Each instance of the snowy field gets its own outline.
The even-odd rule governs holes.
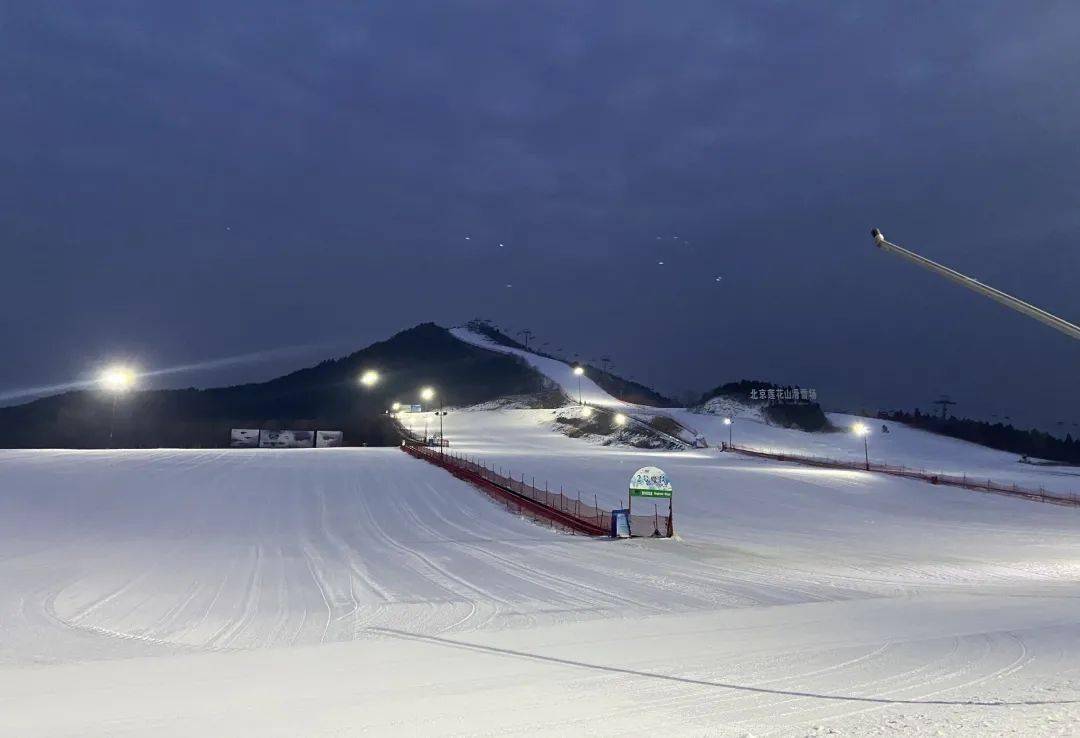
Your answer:
[[[447,735],[572,734],[804,735],[817,733],[1070,734],[1080,731],[1079,517],[1074,510],[852,472],[833,472],[701,453],[661,454],[602,447],[552,433],[543,411],[452,412],[447,434],[465,449],[552,477],[572,478],[617,500],[631,470],[647,462],[659,463],[675,477],[678,541],[598,541],[555,533],[517,518],[437,468],[392,449],[59,452],[0,451],[0,735],[345,735],[358,733]]]
[[[0,451],[0,736],[173,735],[641,735],[1080,735],[1080,510],[867,473],[812,468],[721,453],[715,449],[658,453],[569,438],[554,431],[551,410],[452,410],[445,420],[452,449],[612,506],[624,504],[628,476],[640,466],[661,465],[674,481],[676,540],[608,541],[561,534],[513,516],[465,483],[396,449],[60,451]],[[1010,456],[899,428],[887,439],[899,456],[1006,471]],[[850,440],[784,431],[747,421],[737,431],[791,449]],[[686,421],[711,436],[716,418],[688,414]],[[565,382],[565,364],[543,368]]]

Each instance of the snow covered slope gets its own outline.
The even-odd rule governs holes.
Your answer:
[[[587,404],[614,409],[629,409],[638,407],[613,397],[586,376],[579,377],[573,374],[573,367],[563,362],[536,354],[528,351],[502,345],[481,334],[460,327],[451,329],[452,335],[467,343],[503,353],[514,355],[523,359],[562,388],[566,395],[575,400],[579,399]]]
[[[56,452],[0,451],[0,735],[338,735],[351,733],[450,735],[637,735],[645,732],[804,735],[829,728],[846,733],[938,731],[957,734],[1080,730],[1080,633],[1075,604],[1080,595],[1080,515],[1078,511],[855,472],[837,472],[721,455],[713,450],[659,454],[587,443],[551,432],[551,410],[452,411],[445,422],[454,449],[619,503],[634,468],[659,464],[674,478],[677,540],[598,541],[558,534],[513,517],[466,484],[395,449]]]
[[[863,422],[870,427],[869,449],[871,461],[954,475],[967,475],[974,478],[1063,493],[1080,493],[1080,469],[1072,467],[1035,467],[1018,464],[1018,455],[999,451],[887,421],[890,433],[881,433],[881,420],[828,412],[829,420],[841,430],[849,429],[855,422]],[[622,402],[607,394],[586,377],[582,377],[584,398],[587,403],[614,408],[644,419],[656,414],[667,415],[705,438],[710,446],[717,447],[731,435],[736,444],[779,453],[798,454],[861,462],[864,452],[862,440],[847,432],[811,433],[769,425],[757,409],[734,403],[726,407],[721,402],[713,403],[712,412],[693,412],[684,408],[655,408]],[[563,387],[568,396],[576,398],[576,377],[565,363],[495,343],[486,337],[458,327],[451,332],[463,341],[522,357],[538,370]],[[730,410],[736,423],[732,429],[723,424],[724,409]]]

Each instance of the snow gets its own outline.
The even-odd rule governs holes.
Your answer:
[[[1065,466],[1038,467],[1019,463],[1019,455],[995,450],[888,421],[838,413],[827,413],[828,420],[841,431],[830,433],[810,433],[768,425],[758,407],[717,398],[706,404],[706,412],[695,412],[685,408],[657,408],[623,402],[606,393],[586,376],[582,378],[584,401],[588,404],[613,408],[645,420],[654,415],[666,415],[704,436],[710,446],[718,446],[729,438],[729,427],[723,424],[723,417],[735,418],[731,436],[736,444],[777,453],[822,457],[858,462],[865,458],[862,440],[842,431],[862,421],[871,428],[868,443],[870,461],[951,475],[966,475],[974,479],[1069,494],[1080,494],[1080,468]],[[569,397],[576,398],[576,378],[567,364],[522,350],[505,347],[465,328],[451,330],[457,338],[479,346],[519,356],[560,386]],[[889,434],[880,433],[882,424],[889,426]]]
[[[1080,641],[1074,604],[1080,595],[1080,514],[1075,510],[860,472],[815,469],[704,450],[658,453],[575,440],[552,431],[551,410],[450,411],[445,428],[454,450],[621,504],[629,475],[639,466],[660,465],[674,481],[677,540],[606,541],[561,534],[515,517],[463,482],[396,449],[0,451],[0,735],[171,735],[216,734],[634,735],[649,731],[728,735],[1043,733],[1080,731]]]
[[[492,405],[451,411],[444,419],[451,450],[608,506],[623,506],[629,477],[640,466],[660,466],[673,481],[676,540],[609,541],[563,534],[516,517],[469,485],[394,448],[93,451],[0,451],[0,735],[560,735],[931,735],[1080,734],[1080,510],[864,472],[806,467],[704,449],[661,453],[567,437],[553,429],[556,412]],[[1017,469],[1014,457],[890,423],[891,434],[870,436],[872,458],[1066,485],[1074,481],[1063,469]],[[848,434],[808,434],[770,426],[748,415],[736,416],[735,437],[741,443],[847,458],[860,458],[862,446]],[[720,416],[664,410],[716,440],[727,436]],[[577,388],[567,365],[532,355],[525,358],[566,388]],[[657,410],[620,403],[583,380],[588,400],[644,416]]]
[[[516,356],[523,359],[562,388],[566,396],[593,406],[607,407],[614,410],[625,409],[634,409],[638,406],[623,402],[610,395],[586,375],[579,377],[573,373],[573,366],[561,361],[536,354],[527,350],[513,348],[496,343],[486,336],[461,327],[451,329],[451,333],[460,340],[480,347]]]

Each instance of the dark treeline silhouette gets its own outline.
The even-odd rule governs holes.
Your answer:
[[[1080,439],[1074,439],[1070,434],[1062,439],[1045,432],[1034,429],[1025,430],[1016,428],[1010,424],[994,423],[966,418],[948,417],[943,419],[938,415],[924,414],[918,408],[914,412],[896,411],[878,413],[879,418],[898,422],[993,448],[1036,458],[1071,463],[1080,463]]]
[[[435,388],[445,405],[469,405],[511,395],[539,393],[545,389],[544,378],[518,358],[468,345],[454,338],[446,329],[429,323],[402,332],[389,339],[342,358],[330,360],[267,382],[212,389],[153,390],[132,392],[117,401],[113,447],[228,447],[230,428],[343,430],[345,445],[396,445],[400,439],[396,428],[385,412],[393,402],[419,403],[418,390],[426,385]],[[113,399],[99,390],[69,392],[0,410],[0,448],[107,448]],[[367,369],[377,370],[383,379],[370,390],[359,385],[358,376]]]

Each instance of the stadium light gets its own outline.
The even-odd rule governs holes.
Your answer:
[[[614,422],[619,426],[625,425],[627,422],[627,417],[623,414],[619,413],[614,416]]]
[[[864,449],[865,467],[868,472],[870,468],[868,454],[868,437],[870,430],[868,426],[861,422],[857,422],[852,427],[852,431],[857,437],[861,437],[864,441]]]
[[[112,398],[109,428],[109,446],[113,448],[116,409],[119,396],[134,386],[136,381],[136,372],[128,367],[118,365],[106,368],[101,374],[99,380],[102,387],[112,394]]]
[[[729,431],[729,440],[728,444],[729,450],[732,446],[732,439],[733,423],[733,419],[729,417],[725,417],[723,420],[723,424],[728,427]]]
[[[132,369],[124,366],[112,366],[103,371],[99,379],[102,386],[107,390],[111,392],[117,393],[125,391],[131,388],[135,384],[136,374]]]
[[[380,376],[378,372],[373,370],[368,370],[363,372],[360,378],[360,383],[366,387],[372,387],[378,383],[380,379]]]
[[[440,433],[439,442],[440,456],[444,453],[445,438],[444,434],[443,419],[445,415],[442,404],[442,397],[440,393],[439,398],[439,407],[437,413],[439,420],[439,425]],[[426,387],[420,390],[420,398],[425,401],[431,401],[436,395],[436,391],[431,387]]]
[[[578,382],[579,398],[579,405],[583,405],[582,398],[581,378],[584,373],[584,367],[579,365],[574,367],[573,373],[577,378]]]

